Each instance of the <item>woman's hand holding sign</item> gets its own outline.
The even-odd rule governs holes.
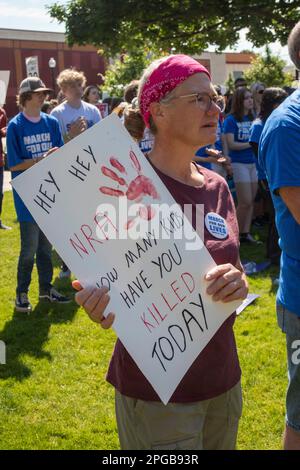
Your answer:
[[[110,300],[110,296],[108,294],[108,288],[106,287],[96,288],[98,287],[90,287],[82,288],[82,287],[78,280],[72,282],[73,288],[78,291],[75,296],[75,299],[78,305],[82,306],[91,319],[93,321],[100,324],[103,329],[107,329],[111,327],[113,323],[115,316],[113,313],[109,313],[105,319],[104,314],[103,316],[105,310],[108,305]]]
[[[234,300],[238,300],[246,298],[248,293],[248,285],[245,273],[236,267],[229,263],[227,264],[217,266],[208,272],[205,276],[205,280],[210,282],[206,292],[211,295],[214,301],[221,301],[226,303]]]
[[[217,266],[208,272],[205,276],[205,280],[210,282],[206,292],[211,295],[214,301],[221,301],[225,303],[232,301],[246,298],[248,291],[248,285],[245,273],[239,269],[230,264],[225,264]],[[83,288],[77,279],[72,284],[73,288],[78,291],[74,297],[78,305],[82,306],[91,319],[93,321],[100,324],[102,328],[107,329],[111,327],[116,316],[111,312],[104,318],[104,312],[109,304],[110,298],[107,287],[89,287]]]

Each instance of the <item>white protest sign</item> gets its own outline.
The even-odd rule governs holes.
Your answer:
[[[188,369],[222,324],[241,302],[227,303],[215,302],[205,293],[207,286],[203,275],[216,264],[181,210],[126,130],[117,116],[112,114],[13,180],[13,185],[42,229],[65,262],[83,285],[109,285],[111,300],[108,311],[115,312],[116,318],[113,326],[120,340],[164,403],[168,401]],[[198,249],[187,249],[187,235],[191,238]],[[139,201],[152,206],[137,206]],[[185,238],[181,236],[183,227],[185,231]],[[127,216],[126,203],[130,208]]]
[[[33,56],[25,58],[25,63],[26,67],[27,77],[31,77],[31,76],[35,77],[39,77],[38,58],[37,56]]]
[[[241,304],[236,310],[236,314],[239,315],[244,309],[258,298],[261,296],[257,294],[248,294],[247,298],[245,299],[244,300]]]
[[[0,71],[0,105],[1,105],[5,104],[7,91],[9,80],[10,75],[10,71]]]

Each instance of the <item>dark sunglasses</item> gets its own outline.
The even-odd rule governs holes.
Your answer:
[[[264,89],[262,89],[258,91],[258,94],[263,94],[264,93]]]

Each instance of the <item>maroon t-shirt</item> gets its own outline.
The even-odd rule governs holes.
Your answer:
[[[185,403],[204,400],[212,398],[224,393],[234,386],[240,380],[241,372],[238,359],[233,329],[235,318],[235,312],[224,323],[193,363],[179,384],[169,402]],[[161,172],[153,166],[157,174],[168,189],[177,203],[183,207],[184,204],[204,204],[204,214],[213,212],[223,217],[227,222],[228,236],[224,239],[217,239],[204,227],[204,243],[217,265],[228,263],[237,265],[239,254],[239,233],[237,224],[234,204],[226,181],[215,173],[202,167],[197,168],[203,174],[205,181],[204,187],[193,187],[179,182]],[[119,339],[118,338],[111,360],[107,376],[107,380],[122,394],[131,397],[148,401],[161,401],[148,381],[137,366]]]

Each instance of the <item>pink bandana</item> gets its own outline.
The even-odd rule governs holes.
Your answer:
[[[140,97],[140,110],[147,128],[149,127],[150,111],[149,109],[152,102],[159,102],[165,95],[173,90],[177,86],[191,76],[197,73],[206,73],[210,79],[211,78],[207,69],[197,61],[187,55],[177,54],[168,57],[156,68],[148,78],[143,87]]]

